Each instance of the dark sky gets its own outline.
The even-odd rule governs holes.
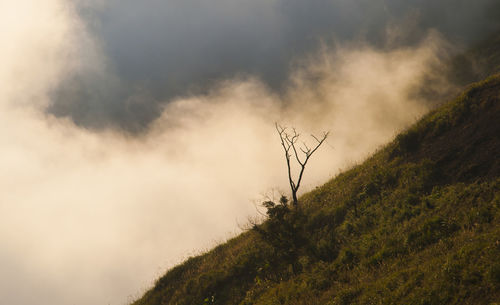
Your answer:
[[[307,0],[142,0],[113,0],[98,9],[88,5],[79,7],[79,13],[87,23],[93,36],[101,45],[106,65],[97,69],[85,69],[75,73],[60,84],[53,92],[53,101],[47,111],[58,116],[69,116],[79,125],[95,129],[112,127],[134,132],[144,130],[160,113],[161,105],[178,96],[204,92],[219,80],[237,77],[256,76],[274,90],[279,90],[286,83],[295,62],[318,49],[320,44],[342,43],[361,40],[382,48],[415,44],[431,29],[436,29],[452,42],[462,46],[481,39],[499,28],[499,6],[496,0],[441,0]],[[399,34],[389,39],[386,34],[389,25]]]

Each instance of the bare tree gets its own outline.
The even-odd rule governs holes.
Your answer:
[[[298,204],[297,192],[300,186],[306,165],[312,155],[323,143],[327,138],[330,132],[324,132],[323,135],[319,138],[314,135],[310,135],[316,142],[315,146],[310,148],[304,141],[299,147],[297,143],[300,136],[293,127],[289,133],[286,127],[283,127],[276,123],[275,124],[276,129],[280,137],[281,143],[284,150],[287,164],[289,183],[291,188],[293,203],[296,208]],[[292,152],[296,161],[300,167],[298,178],[295,182],[292,176],[292,170],[291,166]]]

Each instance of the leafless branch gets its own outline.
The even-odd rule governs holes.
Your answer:
[[[297,148],[296,144],[300,136],[294,127],[291,132],[287,132],[287,128],[275,123],[276,129],[280,138],[281,144],[284,150],[287,164],[288,175],[290,187],[291,188],[294,206],[298,206],[297,192],[300,186],[306,165],[310,158],[324,142],[329,135],[329,132],[324,132],[320,139],[316,135],[311,135],[311,137],[316,140],[317,144],[312,148],[308,147],[304,141],[302,146]],[[300,167],[298,178],[296,183],[292,177],[291,164],[291,158],[290,149],[292,149],[295,158]],[[299,151],[304,155],[300,158]]]

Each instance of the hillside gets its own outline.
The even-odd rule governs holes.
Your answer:
[[[185,304],[462,304],[500,304],[500,123],[500,76],[496,75],[471,86],[457,98],[429,114],[362,164],[347,171],[315,190],[301,197],[301,210],[284,209],[256,229],[252,229],[203,255],[191,258],[169,271],[157,281],[155,286],[132,305]]]

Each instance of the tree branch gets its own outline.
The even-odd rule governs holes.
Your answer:
[[[328,136],[330,132],[324,132],[321,139],[314,135],[310,135],[318,142],[312,149],[303,141],[303,147],[299,147],[299,149],[304,155],[304,160],[301,160],[296,144],[300,136],[297,132],[295,128],[292,129],[293,133],[288,133],[286,127],[282,127],[277,123],[275,123],[275,127],[280,137],[282,147],[283,147],[287,164],[288,176],[293,198],[294,205],[297,206],[298,202],[297,197],[297,192],[300,186],[305,169],[306,165],[310,158],[317,150],[321,146]],[[296,184],[293,179],[291,169],[291,158],[290,149],[292,149],[294,153],[295,158],[297,162],[300,166],[300,170]]]

